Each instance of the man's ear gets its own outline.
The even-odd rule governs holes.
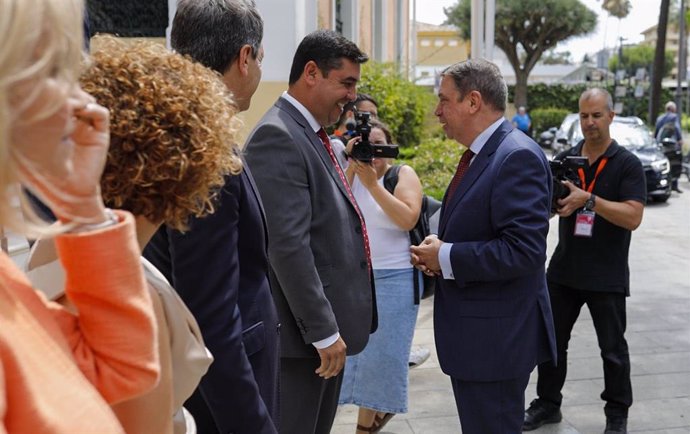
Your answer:
[[[468,96],[470,105],[470,109],[472,112],[476,112],[480,110],[482,104],[482,100],[481,95],[478,91],[474,90],[468,94]]]
[[[319,68],[315,61],[310,61],[305,64],[303,75],[307,83],[314,84],[316,80],[321,73]]]
[[[249,73],[249,62],[252,58],[252,46],[246,44],[241,47],[238,55],[236,60],[239,72],[244,76],[247,76]]]

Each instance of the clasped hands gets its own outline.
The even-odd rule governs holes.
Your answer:
[[[422,243],[418,246],[410,246],[411,260],[411,264],[428,276],[436,276],[441,274],[441,269],[438,257],[439,250],[443,242],[435,235],[433,234],[426,237]]]

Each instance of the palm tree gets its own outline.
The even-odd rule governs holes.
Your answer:
[[[603,0],[602,8],[607,11],[609,15],[617,17],[619,19],[625,18],[629,13],[631,9],[631,4],[630,0]]]
[[[619,24],[619,30],[620,28],[620,20],[625,17],[629,14],[632,7],[630,0],[603,0],[602,7],[609,15],[618,18]],[[607,19],[604,34],[604,49],[606,49],[606,28],[608,23]],[[621,41],[620,53],[622,53],[622,39]],[[622,56],[619,55],[621,62],[619,62],[622,66]],[[620,31],[616,38],[618,39],[620,36]]]

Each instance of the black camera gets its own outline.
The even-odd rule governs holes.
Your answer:
[[[581,181],[579,176],[577,170],[586,166],[588,160],[587,157],[577,156],[567,156],[561,160],[551,160],[550,165],[553,181],[553,194],[552,199],[551,210],[554,214],[559,206],[557,201],[566,197],[570,194],[570,190],[566,186],[562,184],[562,181],[569,181],[579,188],[582,188]]]
[[[370,116],[370,112],[361,112],[355,111],[355,120],[356,124],[354,137],[360,136],[361,140],[355,143],[349,156],[359,161],[369,162],[374,158],[396,158],[398,155],[398,145],[388,144],[371,144],[369,140],[369,135],[371,131]]]

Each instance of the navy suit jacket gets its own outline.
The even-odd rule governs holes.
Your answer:
[[[552,180],[548,162],[543,152],[533,141],[505,120],[474,158],[451,200],[444,198],[438,236],[445,242],[453,243],[450,258],[455,280],[439,279],[434,306],[434,324],[436,345],[441,368],[447,374],[462,381],[500,381],[517,378],[532,371],[536,364],[556,357],[553,323],[545,277],[546,239],[549,227]]]
[[[267,234],[261,202],[247,165],[240,175],[228,177],[215,213],[201,219],[192,219],[189,232],[182,233],[162,226],[143,253],[169,280],[193,313],[198,322],[206,344],[215,358],[198,389],[208,407],[205,411],[199,411],[198,399],[191,409],[200,427],[216,426],[220,433],[276,433],[278,420],[279,336],[279,323],[268,280]]]

